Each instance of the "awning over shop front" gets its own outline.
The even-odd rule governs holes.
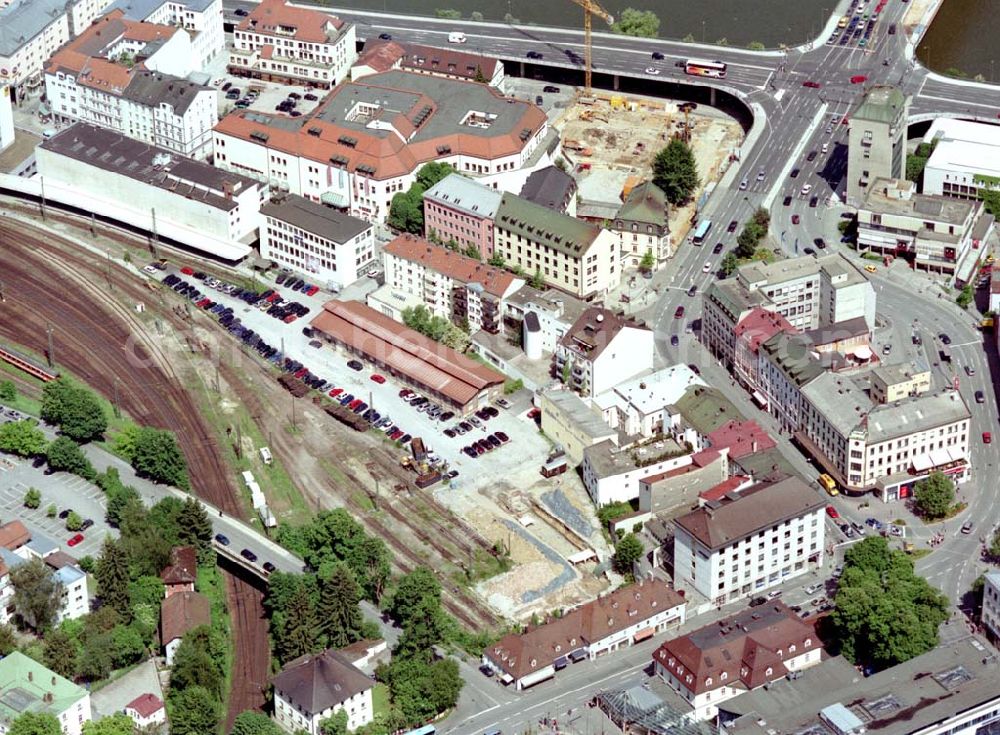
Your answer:
[[[913,468],[918,473],[927,471],[934,468],[965,460],[964,454],[955,447],[944,447],[916,456],[913,461]]]
[[[646,640],[654,636],[654,630],[651,626],[647,628],[643,629],[634,634],[633,641],[636,643]]]
[[[756,390],[753,390],[752,397],[759,407],[766,408],[768,404],[767,400],[763,394]]]
[[[509,684],[514,681],[513,677],[507,673],[501,673],[500,680],[505,684]]]
[[[562,656],[558,658],[553,662],[554,669],[558,671],[563,669],[567,667],[569,663],[567,656]]]

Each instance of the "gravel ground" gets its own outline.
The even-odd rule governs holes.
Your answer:
[[[542,501],[553,513],[585,538],[589,538],[594,531],[593,526],[583,512],[572,503],[559,486],[541,495]]]

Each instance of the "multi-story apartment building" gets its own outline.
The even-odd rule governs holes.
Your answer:
[[[522,347],[527,357],[533,360],[541,359],[543,355],[553,353],[557,349],[559,342],[589,306],[586,302],[554,289],[541,291],[525,285],[506,300],[503,316],[506,334],[511,334],[520,329],[522,336]]]
[[[685,364],[681,363],[652,372],[644,373],[618,383],[609,390],[596,396],[593,401],[607,425],[620,431],[627,436],[648,438],[670,431],[669,407],[673,406],[691,387],[708,385]]]
[[[461,250],[476,249],[485,261],[493,255],[493,227],[495,215],[502,196],[500,192],[485,186],[466,176],[456,173],[445,177],[423,194],[424,210],[424,237],[445,244],[454,243]]]
[[[622,262],[625,267],[638,267],[648,252],[653,256],[653,269],[659,269],[673,254],[669,225],[669,205],[664,191],[650,180],[630,189],[611,226],[620,236]]]
[[[654,331],[631,319],[599,306],[587,308],[560,341],[553,360],[554,375],[583,396],[591,397],[599,395],[634,376],[651,371],[654,357]]]
[[[875,368],[869,373],[870,385],[870,396],[874,402],[882,404],[891,403],[928,392],[931,388],[932,383],[930,369],[925,365],[914,365],[896,364],[894,365],[881,365]]]
[[[15,132],[13,118],[13,113],[11,97],[11,91],[9,86],[0,84],[0,151],[2,151],[14,142]]]
[[[711,720],[717,715],[721,703],[757,688],[765,687],[791,674],[821,663],[823,648],[814,626],[800,619],[794,611],[778,600],[756,608],[745,610],[662,644],[653,654],[654,669],[685,701],[689,709],[684,713],[697,720]],[[808,732],[797,728],[793,730],[774,730],[774,733]]]
[[[374,228],[370,223],[332,208],[295,195],[283,195],[263,205],[261,211],[263,221],[260,234],[260,257],[272,260],[279,265],[290,269],[332,290],[339,290],[355,282],[376,266]]]
[[[39,90],[44,82],[42,73],[45,63],[55,51],[70,39],[70,26],[65,0],[16,0],[0,9],[0,83],[10,86],[11,100],[17,105],[30,93]]]
[[[504,329],[502,315],[504,301],[525,284],[524,280],[516,277],[508,271],[488,265],[477,260],[411,235],[401,235],[383,247],[383,265],[386,284],[399,291],[418,296],[432,314],[466,325],[470,334],[480,330],[499,335]]]
[[[703,340],[709,351],[729,366],[734,362],[736,347],[735,327],[757,307],[778,314],[797,330],[812,330],[862,318],[870,329],[875,328],[875,293],[871,284],[862,272],[841,254],[818,257],[808,256],[768,264],[754,263],[741,266],[733,277],[711,285],[704,295]]]
[[[983,597],[981,618],[983,625],[991,639],[995,641],[1000,640],[1000,571],[990,571],[984,577]]]
[[[761,382],[759,352],[761,345],[780,333],[793,333],[796,329],[781,315],[761,307],[753,307],[736,325],[732,332],[734,340],[733,354],[734,358],[732,370],[736,378],[744,385],[754,390]],[[755,395],[755,400],[760,404],[764,399]]]
[[[850,122],[848,156],[847,203],[858,207],[864,200],[872,183],[878,178],[904,179],[909,105],[909,98],[897,88],[886,86],[876,86],[867,91],[859,107],[849,116]]]
[[[674,578],[678,584],[689,583],[704,597],[716,604],[722,604],[755,594],[822,565],[824,550],[824,511],[826,503],[820,494],[797,477],[788,477],[774,482],[762,483],[712,502],[674,520]]]
[[[64,122],[88,122],[191,158],[206,158],[212,151],[212,128],[218,122],[217,90],[182,78],[192,71],[192,50],[188,33],[175,27],[127,20],[120,9],[107,14],[54,54],[45,67],[46,92],[53,116]]]
[[[485,83],[503,92],[505,79],[503,62],[499,59],[452,48],[444,48],[369,38],[350,70],[352,81],[373,74],[399,69],[444,78]]]
[[[321,11],[292,5],[283,0],[264,0],[250,11],[234,29],[232,46],[229,57],[229,71],[237,75],[311,87],[331,88],[347,77],[351,66],[357,56],[355,27]]]
[[[116,0],[109,10],[121,9],[125,14],[126,19],[141,22],[172,26],[184,29],[191,38],[191,48],[196,68],[204,70],[210,62],[226,51],[223,23],[223,8],[221,0]]]
[[[112,0],[76,0],[66,5],[70,27],[70,33],[73,38],[82,33],[92,22],[106,11]]]
[[[802,421],[796,437],[814,456],[845,492],[855,494],[873,490],[886,502],[911,497],[915,483],[934,471],[941,471],[959,484],[969,478],[970,412],[959,392],[951,389],[922,394],[891,403],[875,404],[858,379],[824,372],[802,387]]]
[[[278,725],[290,733],[305,731],[309,735],[322,735],[321,722],[341,710],[347,714],[347,730],[355,730],[371,722],[373,718],[372,689],[375,683],[352,664],[345,655],[331,648],[319,653],[302,656],[291,661],[273,679],[275,707],[273,716]]]
[[[240,111],[226,116],[215,128],[215,164],[261,180],[295,194],[342,208],[371,222],[386,218],[393,195],[410,187],[420,166],[433,160],[448,163],[464,174],[479,175],[519,169],[527,162],[547,132],[546,114],[534,105],[506,98],[490,86],[399,71],[393,71],[342,84],[329,94],[304,125],[289,127],[287,119]]]
[[[520,267],[525,273],[540,273],[544,282],[582,298],[606,293],[620,282],[621,272],[619,240],[615,233],[592,224],[528,201],[509,193],[504,193],[497,211],[494,226],[494,252],[504,258],[507,264]]]
[[[803,334],[791,332],[780,332],[758,346],[757,382],[748,386],[753,392],[756,403],[776,418],[783,431],[795,432],[800,427],[803,408],[802,387],[823,373],[826,366],[808,338]]]
[[[982,203],[973,199],[916,193],[914,182],[881,178],[874,181],[858,210],[858,249],[910,258],[919,269],[948,276],[954,276],[965,282],[973,277],[975,268],[985,253],[985,241],[994,226],[994,218],[985,211]]]

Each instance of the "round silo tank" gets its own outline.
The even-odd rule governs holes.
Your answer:
[[[534,311],[527,311],[524,317],[522,327],[523,332],[522,337],[523,349],[528,359],[535,360],[541,359],[542,355],[542,345],[543,339],[538,317]]]

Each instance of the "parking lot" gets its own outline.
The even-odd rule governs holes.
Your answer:
[[[299,117],[313,110],[319,104],[327,90],[266,82],[261,80],[224,75],[212,83],[219,91],[219,111],[220,117],[235,109],[243,108],[288,118]],[[282,104],[289,99],[293,99],[295,103],[294,107]],[[238,93],[233,95],[234,90]]]
[[[0,516],[3,520],[20,519],[33,534],[42,534],[58,544],[60,549],[78,558],[89,555],[97,557],[106,534],[118,535],[105,521],[105,500],[103,492],[96,486],[77,476],[66,473],[45,474],[43,463],[36,467],[29,461],[5,455],[0,457]],[[66,530],[64,519],[47,517],[47,507],[54,504],[59,511],[74,510],[84,519],[91,519],[94,524],[83,532],[84,540],[71,548],[67,543],[76,533]],[[43,497],[39,508],[32,510],[23,505],[24,494],[32,487],[38,489]]]
[[[404,386],[388,378],[382,384],[372,380],[373,370],[366,364],[356,371],[348,367],[349,356],[314,338],[308,329],[309,322],[319,311],[326,297],[321,292],[311,297],[275,283],[272,290],[286,302],[298,302],[310,310],[290,321],[271,317],[259,308],[200,280],[192,273],[182,273],[170,268],[163,271],[147,269],[149,275],[171,284],[175,291],[184,283],[196,289],[194,304],[210,299],[215,305],[204,305],[215,312],[225,307],[223,324],[235,335],[247,335],[242,330],[252,330],[251,343],[257,351],[277,366],[283,366],[285,357],[309,370],[308,378],[314,377],[327,383],[322,389],[328,396],[331,390],[339,389],[336,399],[341,400],[350,395],[378,413],[380,422],[388,418],[400,432],[396,437],[421,437],[428,449],[440,457],[440,470],[460,472],[453,484],[463,486],[470,482],[474,488],[495,481],[497,477],[536,476],[550,450],[549,443],[540,435],[535,421],[526,416],[531,407],[527,394],[513,397],[509,408],[495,407],[497,416],[466,418],[468,428],[450,438],[444,431],[457,427],[463,419],[455,417],[445,421],[429,416],[427,411],[402,399],[400,393]],[[499,431],[509,439],[500,446],[478,452],[474,458],[463,450]],[[442,415],[451,410],[442,406]]]

